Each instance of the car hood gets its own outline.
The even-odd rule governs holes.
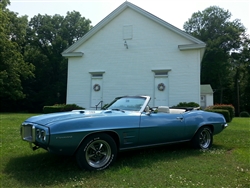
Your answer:
[[[120,112],[109,110],[74,110],[70,112],[64,112],[47,114],[35,116],[29,118],[24,122],[27,123],[34,123],[42,125],[46,125],[53,122],[63,121],[65,120],[81,118],[92,117],[108,116],[112,115],[125,114],[125,112],[118,111]]]

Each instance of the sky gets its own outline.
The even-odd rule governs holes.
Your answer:
[[[127,0],[130,2],[151,13],[178,28],[183,30],[183,25],[195,12],[202,11],[207,8],[215,5],[228,11],[232,14],[231,21],[236,19],[240,19],[241,23],[246,27],[248,35],[250,32],[250,0],[181,0]],[[124,0],[10,0],[11,4],[8,8],[12,11],[17,12],[19,16],[27,15],[30,18],[38,14],[45,15],[45,14],[53,16],[53,15],[57,14],[65,16],[67,12],[75,11],[79,12],[84,17],[91,20],[91,25],[95,26],[99,22],[120,5],[126,1]]]

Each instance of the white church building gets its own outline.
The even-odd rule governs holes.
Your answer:
[[[115,97],[127,95],[147,95],[151,96],[150,106],[157,106],[162,105],[173,106],[181,102],[192,102],[201,103],[200,74],[201,61],[205,50],[206,44],[181,30],[135,5],[126,1],[107,16],[80,39],[61,54],[68,59],[67,105],[74,103],[88,109],[92,109],[111,102]]]

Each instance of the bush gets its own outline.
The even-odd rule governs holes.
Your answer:
[[[181,102],[174,107],[199,107],[200,105],[194,102]]]
[[[228,110],[229,112],[230,117],[230,121],[232,121],[232,120],[235,116],[235,110],[233,105],[225,104],[215,104],[217,105],[210,106],[205,109],[206,111],[209,110],[215,109]]]
[[[43,109],[43,113],[47,114],[48,113],[62,112],[76,110],[81,109],[85,109],[81,107],[76,105],[77,104],[56,104],[52,106],[44,106]]]
[[[241,117],[250,117],[250,115],[247,111],[243,111],[238,115]]]
[[[230,118],[230,114],[228,110],[216,109],[205,109],[205,111],[211,112],[218,113],[223,115],[227,123],[228,122],[229,122],[233,119]]]

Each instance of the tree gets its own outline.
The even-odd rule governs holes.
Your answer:
[[[232,76],[234,80],[234,82],[232,86],[236,89],[234,93],[234,103],[236,107],[236,112],[238,116],[241,111],[248,111],[250,112],[250,65],[250,39],[246,38],[241,39],[244,41],[242,49],[239,50],[241,51],[233,52],[231,54]]]
[[[239,52],[243,48],[244,42],[243,38],[247,38],[246,31],[245,27],[242,25],[238,19],[230,21],[231,16],[230,12],[216,6],[212,6],[201,12],[200,11],[193,13],[191,18],[184,24],[184,29],[186,32],[203,41],[207,44],[206,51],[204,55],[201,67],[201,84],[211,84],[215,91],[214,95],[215,99],[215,103],[228,103],[232,102],[232,87],[229,87],[233,84],[231,57],[232,52]]]
[[[18,43],[22,41],[25,33],[23,33],[26,29],[27,21],[27,17],[22,17],[18,18],[16,13],[10,12],[6,7],[6,6],[11,3],[7,0],[0,1],[0,18],[1,22],[0,31],[0,92],[1,110],[8,109],[11,103],[12,103],[20,99],[26,98],[23,90],[22,79],[27,79],[34,76],[33,72],[35,67],[31,64],[24,61],[23,56],[20,52],[19,44]]]
[[[31,79],[26,82],[26,92],[28,93],[29,97],[25,103],[33,111],[41,111],[43,106],[48,105],[52,105],[56,103],[66,103],[67,71],[67,60],[62,57],[61,53],[91,29],[90,20],[83,18],[79,12],[74,11],[66,13],[68,14],[64,17],[57,14],[53,16],[39,14],[31,18],[27,32],[25,52],[24,54],[25,60],[34,64],[36,68],[35,73],[35,79]]]

